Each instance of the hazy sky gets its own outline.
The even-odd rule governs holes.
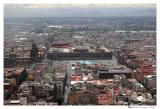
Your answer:
[[[145,3],[144,5],[140,4],[99,4],[5,4],[4,7],[4,17],[97,17],[116,16],[156,16],[156,5],[152,4],[146,5]]]

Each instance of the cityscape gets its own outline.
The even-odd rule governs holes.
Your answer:
[[[157,80],[156,63],[156,5],[142,5],[142,6],[134,4],[135,6],[119,4],[105,5],[88,5],[72,6],[62,5],[60,10],[57,5],[49,5],[13,4],[4,4],[4,73],[3,71],[4,78],[3,88],[4,92],[4,105],[75,105],[120,105],[124,106],[137,105],[148,105],[157,106],[157,91],[156,82]],[[52,14],[52,6],[55,8]]]

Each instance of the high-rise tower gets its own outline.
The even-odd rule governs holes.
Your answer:
[[[32,47],[30,53],[31,61],[32,63],[36,63],[38,60],[38,50],[37,46],[33,41]]]

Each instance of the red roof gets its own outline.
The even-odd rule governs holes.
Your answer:
[[[72,75],[71,80],[74,81],[81,81],[82,80],[82,76],[74,75]]]

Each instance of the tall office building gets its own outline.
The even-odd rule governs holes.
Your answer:
[[[33,42],[30,54],[32,64],[33,63],[34,63],[38,61],[38,49],[36,44],[34,43]]]

